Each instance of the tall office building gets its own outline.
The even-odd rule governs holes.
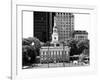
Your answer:
[[[62,13],[58,12],[55,14],[56,18],[57,29],[58,28],[59,41],[66,41],[70,39],[71,37],[72,39],[72,34],[74,31],[74,17],[73,13]]]
[[[44,12],[34,11],[33,14],[34,18],[33,22],[34,20],[33,24],[34,22],[33,29],[34,27],[33,31],[34,29],[33,33],[34,31],[34,37],[37,37],[40,41],[44,42],[51,41],[52,37],[51,37],[53,30],[53,24],[52,24],[54,21],[53,16],[54,18],[55,13],[51,12]]]
[[[34,13],[33,11],[34,17],[34,26],[33,24],[34,28],[33,26],[34,30],[33,28],[34,32],[34,36],[38,38],[40,41],[45,42],[49,40],[49,35],[50,37],[49,32],[50,24],[49,26],[50,22],[49,24],[49,12],[43,12],[35,11]]]

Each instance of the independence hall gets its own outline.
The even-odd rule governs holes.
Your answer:
[[[74,15],[73,13],[69,13],[53,12],[39,12],[36,11],[32,13],[34,13],[34,28],[33,26],[34,30],[34,37],[38,38],[40,41],[46,43],[48,41],[49,41],[51,45],[47,46],[42,46],[40,50],[40,61],[41,63],[49,61],[50,62],[56,62],[69,61],[69,54],[70,48],[62,43],[65,42],[67,43],[68,41],[69,40],[73,38],[78,40],[79,39],[87,39],[88,37],[88,33],[84,31],[75,31],[74,28]]]

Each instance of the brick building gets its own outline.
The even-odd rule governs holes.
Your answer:
[[[79,31],[81,30],[78,31],[74,31],[73,35],[74,39],[79,40],[84,40],[88,39],[88,32],[84,31]]]

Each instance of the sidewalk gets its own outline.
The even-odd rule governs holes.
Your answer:
[[[72,63],[51,63],[47,64],[48,63],[44,64],[35,64],[35,66],[32,66],[28,67],[28,66],[25,68],[24,66],[24,69],[30,69],[29,68],[31,69],[32,68],[48,68],[61,67],[74,67],[85,66],[89,66],[89,64],[84,64],[80,63],[76,64]]]

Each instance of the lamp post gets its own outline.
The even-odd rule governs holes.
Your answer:
[[[47,57],[48,69],[49,67],[49,50],[50,42],[48,40],[47,44],[48,48]]]
[[[65,67],[64,59],[65,47],[65,43],[63,41],[63,66]],[[64,39],[64,41],[65,41],[65,40]]]

